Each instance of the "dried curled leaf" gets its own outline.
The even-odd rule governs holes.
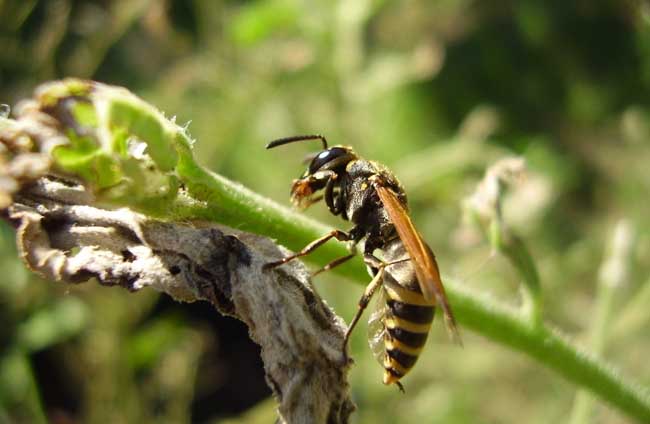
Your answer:
[[[70,283],[81,283],[93,278],[102,285],[115,285],[134,291],[149,287],[168,294],[180,301],[207,300],[221,312],[238,318],[248,326],[252,339],[260,345],[268,383],[279,401],[280,421],[291,423],[347,423],[354,406],[350,398],[347,377],[349,365],[342,350],[345,325],[320,298],[311,286],[308,272],[300,263],[292,263],[279,269],[264,271],[261,266],[287,254],[267,238],[204,222],[162,222],[125,208],[110,210],[100,206],[107,203],[138,206],[151,201],[162,208],[171,198],[190,195],[178,185],[177,169],[193,170],[187,165],[191,154],[188,137],[183,129],[125,90],[96,83],[71,79],[42,85],[33,99],[23,102],[16,110],[15,120],[0,116],[0,208],[4,217],[16,227],[19,253],[28,267],[48,279]]]
[[[183,224],[155,221],[127,209],[109,210],[97,208],[89,204],[92,199],[81,186],[61,179],[43,178],[15,195],[15,202],[7,209],[7,217],[16,227],[20,255],[31,269],[49,279],[78,284],[93,277],[102,285],[117,285],[132,291],[150,287],[183,301],[207,300],[223,313],[234,316],[247,324],[253,340],[261,345],[267,379],[280,403],[279,412],[286,422],[323,422],[345,423],[353,409],[346,377],[349,366],[341,355],[345,325],[319,297],[310,285],[308,272],[298,263],[269,271],[262,270],[262,265],[284,254],[270,239],[206,223]]]

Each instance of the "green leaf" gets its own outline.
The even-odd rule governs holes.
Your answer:
[[[176,346],[177,342],[187,330],[186,325],[178,316],[165,316],[157,319],[150,325],[138,331],[135,335],[131,337],[127,346],[128,358],[132,368],[136,370],[149,367],[154,363],[168,350]]]
[[[164,117],[151,107],[145,107],[139,108],[137,103],[132,102],[130,98],[116,98],[111,99],[109,106],[108,123],[114,132],[116,129],[124,131],[146,142],[147,146],[147,152],[152,158],[161,171],[169,171],[173,169],[177,162],[178,158],[172,141],[172,137],[163,126]]]
[[[243,8],[234,18],[229,31],[232,39],[238,44],[245,46],[250,46],[268,37],[279,30],[288,28],[295,27],[297,16],[296,6],[283,1],[261,1],[249,5]]]
[[[94,106],[90,103],[86,102],[76,102],[72,108],[72,112],[74,117],[81,126],[87,127],[91,127],[96,128],[98,124],[98,120],[96,115]]]
[[[17,332],[17,342],[20,347],[28,351],[37,351],[62,341],[82,331],[87,326],[89,315],[86,304],[74,297],[67,297],[49,306],[37,311],[18,327]]]

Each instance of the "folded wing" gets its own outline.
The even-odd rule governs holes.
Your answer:
[[[429,246],[424,242],[411,220],[406,209],[391,189],[379,184],[373,185],[399,236],[410,256],[414,266],[419,285],[425,299],[433,304],[440,306],[444,314],[446,324],[451,337],[460,344],[460,337],[452,311],[446,296],[435,257]]]

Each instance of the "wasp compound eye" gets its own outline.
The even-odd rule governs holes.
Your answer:
[[[349,153],[346,149],[339,147],[333,147],[319,153],[312,161],[309,167],[309,173],[312,174],[316,173],[323,166],[333,160]]]

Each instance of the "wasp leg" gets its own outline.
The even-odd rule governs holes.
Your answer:
[[[327,182],[325,189],[324,196],[325,202],[330,212],[334,215],[338,215],[341,208],[337,208],[334,199],[334,186],[336,181],[335,177],[330,177]]]
[[[319,178],[327,178],[324,194],[324,199],[329,211],[335,216],[340,214],[343,210],[343,203],[340,198],[342,197],[342,193],[340,191],[336,193],[334,191],[338,178],[338,175],[334,171],[328,170],[323,170],[318,172]]]
[[[309,198],[301,204],[302,206],[300,207],[308,207],[318,202],[323,199],[323,198],[322,194],[321,196],[317,196],[310,198]]]
[[[301,251],[277,261],[268,263],[263,266],[264,269],[270,269],[285,264],[290,261],[300,257],[305,256],[312,252],[326,242],[332,238],[335,238],[340,241],[347,241],[351,240],[351,236],[343,231],[339,230],[334,230],[322,237],[313,241],[303,248]]]
[[[381,285],[384,268],[383,264],[377,271],[373,278],[366,288],[358,304],[358,310],[347,329],[343,343],[343,351],[345,363],[349,361],[347,353],[347,347],[350,336],[364,311],[365,310],[377,289]]]
[[[396,384],[398,388],[401,393],[405,393],[405,391],[404,386],[400,383],[402,382],[397,381],[396,380],[394,384]]]
[[[356,256],[356,253],[352,253],[352,254],[336,259],[327,264],[322,268],[313,273],[312,276],[313,277],[321,273],[321,272],[328,271],[341,264]]]
[[[364,256],[364,261],[366,265],[375,270],[379,270],[398,263],[406,262],[411,260],[411,258],[405,258],[389,262],[385,262],[375,256],[371,254],[366,253]]]
[[[403,262],[410,260],[410,258],[402,259],[386,263],[371,254],[365,254],[364,260],[368,266],[377,270],[371,281],[366,288],[358,304],[358,310],[352,320],[344,337],[343,350],[346,364],[348,360],[347,355],[347,346],[352,332],[369,303],[377,289],[381,285],[383,275],[385,268],[391,265]]]

